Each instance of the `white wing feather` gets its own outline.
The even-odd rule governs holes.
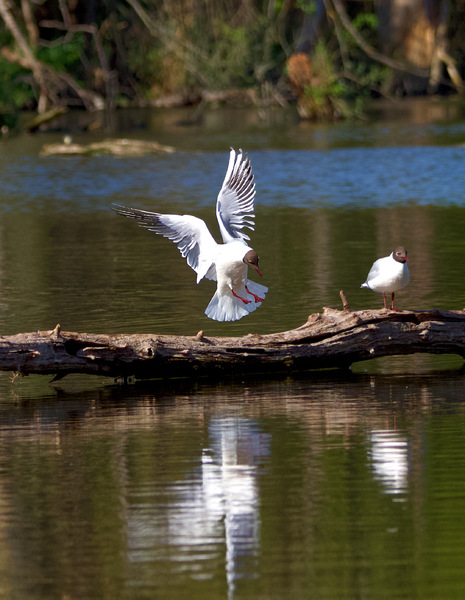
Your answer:
[[[115,205],[114,210],[119,214],[139,221],[139,225],[165,237],[176,243],[181,255],[187,259],[187,263],[197,274],[197,284],[204,276],[209,279],[216,280],[216,269],[214,265],[214,260],[217,244],[203,220],[189,215],[168,215]]]
[[[384,258],[378,259],[374,262],[368,274],[367,278],[367,282],[371,281],[379,276],[379,275],[382,271],[383,267],[383,263],[387,260],[385,256]]]
[[[254,231],[254,209],[255,187],[250,161],[247,156],[243,157],[242,149],[237,153],[231,148],[229,162],[224,181],[217,198],[216,211],[217,218],[224,243],[240,240],[250,240],[249,236],[243,231],[244,227]]]

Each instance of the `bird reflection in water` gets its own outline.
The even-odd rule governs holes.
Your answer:
[[[270,436],[259,430],[253,422],[244,418],[221,418],[210,421],[210,429],[211,448],[203,450],[202,461],[202,477],[205,506],[212,515],[216,515],[217,523],[224,522],[224,533],[226,549],[226,574],[228,586],[228,597],[233,599],[236,580],[255,577],[257,572],[256,563],[259,551],[260,537],[259,494],[257,487],[257,469],[265,457],[269,455]]]
[[[408,481],[409,462],[408,461],[409,447],[407,438],[397,431],[389,430],[371,430],[370,437],[371,446],[369,452],[370,458],[375,479],[379,480],[384,486],[386,493],[391,494],[400,494],[406,492]]]

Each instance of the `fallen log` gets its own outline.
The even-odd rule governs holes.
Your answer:
[[[146,334],[93,334],[62,331],[58,324],[55,329],[0,337],[0,371],[17,371],[22,374],[53,374],[57,380],[72,372],[128,378],[222,377],[258,374],[288,374],[316,369],[337,368],[348,368],[352,363],[380,357],[420,353],[465,355],[465,312],[435,310],[395,312],[387,309],[351,311],[346,302],[343,309],[324,308],[323,312],[310,315],[306,323],[293,330],[265,335],[251,334],[240,337],[208,337],[201,331],[195,336],[181,336]]]
[[[151,154],[172,153],[176,151],[173,147],[164,145],[154,141],[135,140],[127,139],[109,139],[98,142],[83,144],[73,143],[72,140],[67,139],[62,143],[44,144],[40,153],[41,156],[50,156],[59,155],[68,156],[81,155],[85,156],[90,155],[108,155],[128,157],[137,157]]]
[[[39,114],[30,120],[26,122],[24,126],[24,130],[29,133],[36,132],[39,128],[61,116],[67,112],[67,108],[63,106],[55,107],[45,112]]]

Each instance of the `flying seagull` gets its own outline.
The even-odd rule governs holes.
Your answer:
[[[217,282],[217,289],[205,311],[209,318],[219,321],[236,321],[258,308],[265,298],[268,288],[247,278],[249,266],[262,276],[258,266],[259,258],[255,250],[247,245],[246,240],[250,239],[243,229],[254,230],[254,211],[255,185],[250,160],[240,149],[237,153],[231,147],[229,162],[224,181],[217,198],[216,214],[223,242],[218,245],[202,219],[189,215],[163,214],[116,205],[112,206],[118,214],[137,220],[140,225],[171,240],[175,243],[188,264],[197,274],[197,284],[204,277]]]
[[[386,303],[386,294],[391,293],[391,310],[394,310],[394,300],[395,292],[406,286],[409,282],[410,276],[407,264],[408,259],[407,254],[407,250],[401,246],[397,246],[389,256],[378,259],[373,264],[368,274],[366,282],[361,285],[361,288],[368,288],[376,292],[383,294],[384,304],[384,308],[387,308]]]

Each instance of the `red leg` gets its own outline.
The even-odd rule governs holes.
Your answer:
[[[384,306],[385,310],[387,308],[386,303],[386,295],[387,294],[383,293]]]
[[[258,296],[251,292],[250,291],[247,287],[246,285],[245,287],[247,293],[253,296],[256,303],[265,301],[263,300],[265,299]]]
[[[394,306],[394,293],[392,293],[391,306],[391,310],[397,312],[402,312],[402,309],[395,309]]]
[[[238,298],[243,301],[244,304],[248,304],[252,302],[253,301],[249,300],[243,298],[235,293],[234,290],[231,289],[232,294],[237,298]]]

